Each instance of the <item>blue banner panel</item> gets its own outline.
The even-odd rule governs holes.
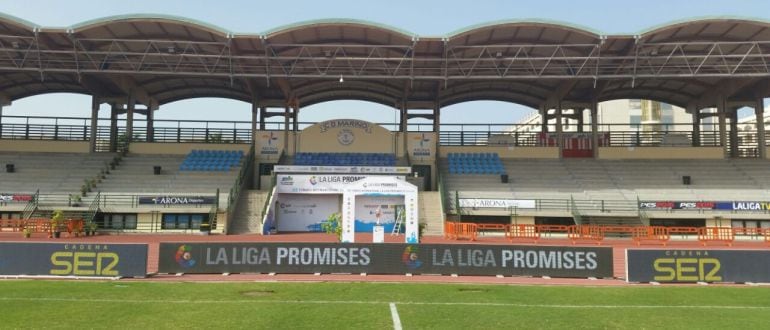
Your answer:
[[[148,250],[147,244],[86,244],[64,243],[0,243],[0,275],[44,275],[77,276],[130,277],[142,277],[146,276]]]
[[[770,251],[754,250],[689,250],[685,249],[655,250],[642,250],[628,249],[626,261],[627,281],[632,282],[666,282],[683,283],[706,282],[734,282],[738,283],[753,282],[770,282]]]
[[[613,266],[612,249],[607,247],[563,247],[504,245],[368,244],[293,243],[161,243],[159,251],[159,273],[321,273],[420,274],[499,275],[570,277],[580,278],[613,276]]]

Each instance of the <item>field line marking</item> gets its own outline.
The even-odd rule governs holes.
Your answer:
[[[342,300],[227,300],[180,300],[150,299],[112,299],[90,298],[62,298],[40,297],[0,297],[0,301],[23,301],[76,302],[115,303],[165,303],[188,304],[231,304],[256,303],[305,304],[382,304],[421,305],[460,306],[516,307],[523,308],[562,308],[585,309],[619,309],[626,308],[649,309],[728,309],[770,310],[770,306],[747,306],[725,305],[581,305],[547,304],[501,303],[473,302],[422,302],[410,301],[396,302],[374,301]]]
[[[394,330],[402,330],[402,327],[399,315],[395,303],[391,302],[389,304],[391,315],[392,317]]]

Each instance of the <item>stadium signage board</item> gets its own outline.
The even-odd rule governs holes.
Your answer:
[[[613,270],[612,249],[607,247],[575,247],[472,245],[410,244],[340,244],[318,243],[160,243],[159,272],[164,273],[358,273],[379,274],[434,274],[543,276],[585,278],[590,277],[611,277]]]
[[[411,173],[411,167],[387,167],[365,166],[315,166],[293,165],[275,165],[273,171],[276,173],[310,173],[314,174],[321,173],[348,174],[365,174],[369,175],[384,174],[407,174]]]
[[[8,203],[13,202],[28,202],[32,200],[33,196],[29,194],[0,194],[0,202]]]
[[[712,210],[743,211],[766,211],[770,210],[770,202],[764,201],[736,201],[726,202],[722,201],[718,202],[710,201],[700,201],[696,202],[690,201],[643,201],[639,203],[639,209],[680,209],[684,210],[689,209]]]
[[[196,205],[215,204],[215,197],[211,196],[179,196],[167,195],[165,196],[142,196],[138,197],[138,204],[143,205]]]
[[[626,254],[626,277],[628,282],[662,282],[683,283],[706,282],[734,282],[738,283],[753,282],[770,282],[770,251],[752,250],[681,250],[677,249],[657,250],[645,250],[627,249]]]
[[[277,182],[276,187],[276,193],[303,193],[342,194],[347,185],[364,179],[368,177],[367,175],[278,175],[276,178]],[[400,180],[405,180],[405,176],[394,176]]]
[[[75,276],[124,277],[146,277],[148,250],[147,244],[82,244],[60,243],[0,243],[0,275],[42,275]]]
[[[481,208],[523,208],[532,209],[536,208],[536,200],[526,200],[504,199],[475,199],[464,198],[459,200],[460,207]]]

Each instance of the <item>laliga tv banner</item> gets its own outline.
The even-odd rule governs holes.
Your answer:
[[[751,282],[758,282],[763,283],[770,282],[770,251],[756,250],[640,250],[628,249],[626,259],[627,282],[669,282],[682,283],[705,282],[734,282],[738,283]]]
[[[746,201],[716,202],[709,201],[701,202],[694,202],[690,201],[686,202],[678,201],[644,201],[639,203],[639,209],[680,209],[684,210],[689,209],[714,210],[739,211],[766,211],[770,210],[770,202],[756,201]]]
[[[420,274],[497,275],[569,277],[581,278],[594,277],[611,277],[613,270],[612,248],[602,247],[556,247],[534,246],[468,245],[348,244],[308,243],[160,243],[159,273],[319,273]]]
[[[88,244],[34,243],[0,243],[0,275],[48,275],[71,276],[129,277],[142,277],[146,276],[148,249],[147,244]]]

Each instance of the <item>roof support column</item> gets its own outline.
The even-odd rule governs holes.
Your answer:
[[[116,104],[111,104],[110,121],[110,133],[109,148],[110,152],[117,152],[118,123],[118,108]]]
[[[266,126],[265,117],[266,119],[267,108],[263,106],[259,108],[259,129],[261,130],[265,130]],[[256,136],[253,137],[256,138]]]
[[[717,111],[719,130],[719,145],[725,149],[727,144],[726,121],[726,101],[724,97],[720,96],[717,102]]]
[[[756,142],[757,140],[758,157],[761,159],[767,159],[766,150],[766,143],[764,117],[764,101],[762,97],[757,97],[755,107],[756,128],[757,135]]]
[[[296,132],[298,131],[299,121],[298,123],[298,118],[300,109],[299,105],[295,105],[293,108],[292,118],[293,120],[293,131]]]
[[[730,113],[730,121],[729,144],[729,151],[730,157],[734,158],[738,157],[738,143],[739,145],[738,136],[738,114],[736,109]]]
[[[562,113],[562,109],[561,100],[557,101],[555,117],[556,115],[556,130],[557,146],[559,150],[559,158],[562,158],[563,154],[563,132],[562,119],[563,121]]]
[[[155,111],[152,106],[148,106],[146,116],[146,142],[154,142],[154,111]]]
[[[403,101],[400,106],[400,116],[399,131],[403,133],[407,133],[407,124],[408,120],[407,113],[406,103],[407,102]]]
[[[693,105],[688,105],[687,110],[689,112],[692,114],[692,136],[691,141],[693,147],[697,147],[701,145],[700,140],[700,131],[701,121],[700,110],[697,106]]]
[[[94,153],[96,150],[96,142],[98,122],[99,100],[97,96],[92,96],[91,111],[90,136],[89,134],[89,152]]]
[[[288,147],[289,143],[288,142],[289,122],[290,118],[290,108],[288,104],[287,103],[284,107],[284,131],[283,129],[284,137],[284,145],[283,152],[287,155],[289,150]]]
[[[592,100],[590,105],[591,125],[591,134],[592,148],[593,158],[598,158],[599,143],[598,142],[598,104],[597,100]]]
[[[4,105],[0,104],[0,139],[2,139],[2,124],[3,110],[3,106]]]
[[[548,109],[544,107],[541,107],[540,111],[539,109],[541,120],[541,132],[546,133],[544,132],[548,132]]]
[[[256,140],[258,125],[257,121],[260,110],[256,102],[252,102],[251,105],[251,139],[250,144],[254,144]]]
[[[133,123],[135,104],[135,98],[132,90],[129,94],[126,112],[126,136],[125,141],[126,145],[122,147],[127,149],[132,141],[133,135]]]
[[[574,110],[576,115],[577,125],[577,132],[581,133],[584,132],[583,126],[584,124],[584,108],[579,108]]]
[[[440,131],[440,106],[437,102],[434,106],[433,112],[434,116],[433,121],[434,119],[433,126],[433,131],[437,133]]]

